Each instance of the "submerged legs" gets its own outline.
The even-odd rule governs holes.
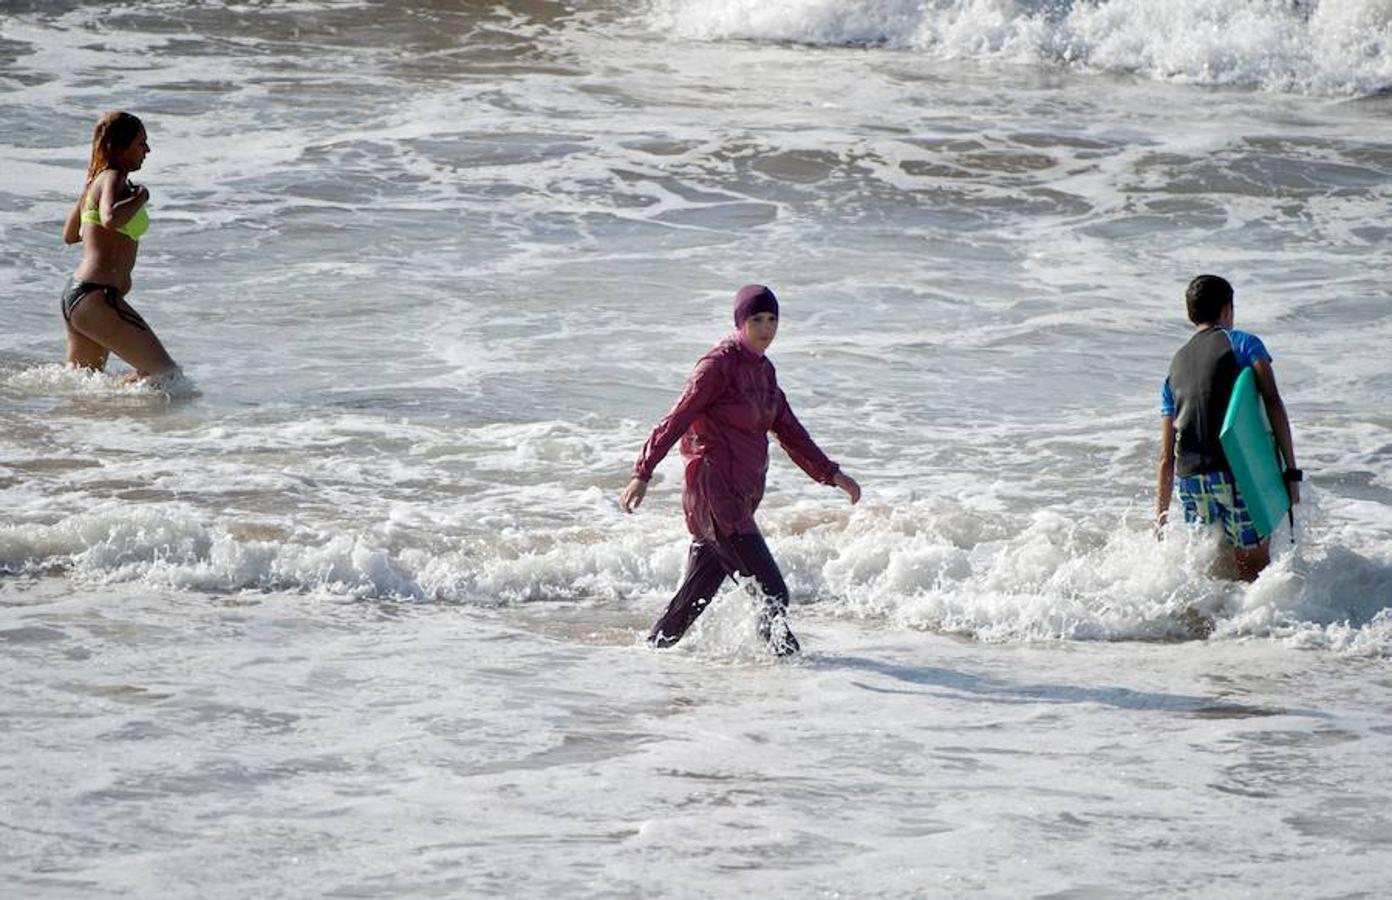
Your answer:
[[[659,648],[669,647],[677,643],[704,610],[730,572],[721,557],[716,542],[693,541],[689,549],[683,581],[662,615],[652,628],[648,638],[649,645]]]
[[[690,548],[682,584],[647,639],[653,647],[668,647],[676,644],[709,604],[726,577],[740,576],[753,579],[749,587],[765,600],[758,627],[761,637],[778,656],[799,652],[799,643],[785,622],[789,595],[781,573],[760,533],[718,536],[714,541],[695,541]]]

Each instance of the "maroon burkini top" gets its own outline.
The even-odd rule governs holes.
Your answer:
[[[634,467],[633,475],[645,481],[679,438],[685,465],[683,505],[688,530],[697,540],[712,540],[721,535],[758,533],[753,517],[763,495],[768,464],[768,432],[772,430],[791,459],[814,480],[830,485],[840,468],[819,449],[794,414],[777,384],[774,366],[764,355],[750,350],[737,333],[721,341],[698,361],[679,399],[651,433]]]

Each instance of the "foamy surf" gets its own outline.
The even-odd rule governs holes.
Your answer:
[[[158,376],[137,378],[131,370],[119,364],[113,365],[111,371],[97,371],[54,363],[48,363],[13,369],[3,377],[3,384],[19,394],[33,397],[50,396],[100,398],[118,401],[186,400],[200,395],[196,381],[181,370]]]
[[[799,528],[796,509],[767,517],[768,536],[794,594],[794,615],[876,622],[990,642],[1232,640],[1269,636],[1295,646],[1366,655],[1392,655],[1383,607],[1392,606],[1392,556],[1376,546],[1352,549],[1348,536],[1329,531],[1288,546],[1278,534],[1273,566],[1249,587],[1214,573],[1218,544],[1207,531],[1176,526],[1158,543],[1148,529],[1117,523],[1079,522],[1057,514],[1038,514],[1024,527],[936,504],[919,503],[891,509],[873,504],[810,529]],[[111,503],[55,522],[0,525],[0,571],[21,575],[60,575],[88,585],[134,583],[152,588],[215,592],[268,591],[308,593],[347,599],[450,603],[483,608],[548,603],[575,603],[656,614],[678,581],[684,541],[675,535],[654,544],[651,532],[614,520],[612,537],[599,544],[581,531],[533,529],[490,542],[466,531],[431,543],[457,544],[454,550],[400,544],[388,530],[341,534],[250,528],[246,523],[209,521],[196,510],[176,504],[141,506]],[[731,583],[691,644],[721,655],[751,653],[753,602]],[[973,530],[997,535],[980,541],[969,537]]]
[[[1057,66],[1088,71],[1127,73],[1157,80],[1199,85],[1253,87],[1271,91],[1333,96],[1370,96],[1392,88],[1392,8],[1383,0],[1312,0],[1277,4],[1266,0],[1106,0],[1102,2],[994,0],[872,0],[860,4],[838,0],[726,0],[714,3],[685,0],[659,0],[653,5],[652,22],[657,29],[686,39],[778,41],[823,45],[871,44],[923,53],[937,59]]]

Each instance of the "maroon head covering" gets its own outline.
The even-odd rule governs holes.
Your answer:
[[[756,284],[749,284],[740,288],[735,296],[734,311],[734,321],[736,328],[742,327],[746,319],[758,313],[770,312],[777,318],[779,314],[779,307],[777,299],[771,289],[764,285]]]

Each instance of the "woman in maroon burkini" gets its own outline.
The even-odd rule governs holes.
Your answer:
[[[814,480],[843,489],[854,505],[861,495],[859,486],[817,447],[793,413],[777,383],[773,364],[764,355],[778,329],[778,302],[772,291],[764,285],[745,285],[736,294],[734,313],[736,331],[702,356],[687,381],[682,395],[646,441],[620,502],[625,512],[632,512],[642,501],[654,469],[679,439],[685,463],[683,502],[686,524],[693,537],[682,584],[647,639],[654,648],[675,645],[714,596],[726,577],[752,576],[762,593],[766,604],[759,621],[759,633],[778,656],[798,652],[799,644],[786,623],[788,590],[753,518],[763,494],[768,463],[768,431],[772,431],[792,460]]]

